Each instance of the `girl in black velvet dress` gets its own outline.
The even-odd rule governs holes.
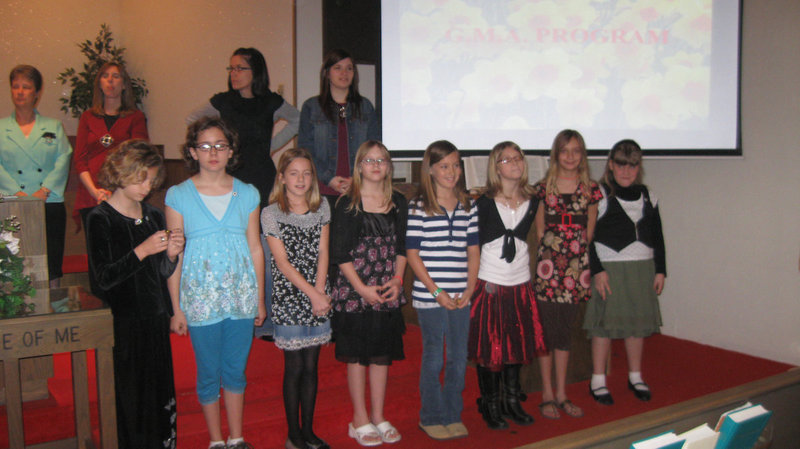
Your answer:
[[[113,314],[115,346],[113,350],[119,448],[176,448],[176,405],[169,332],[171,305],[165,279],[175,270],[179,254],[185,245],[182,231],[166,232],[163,212],[142,201],[164,178],[163,160],[154,146],[142,140],[131,140],[123,143],[106,158],[98,177],[99,183],[113,194],[88,214],[87,225],[89,267],[93,274],[92,292],[110,305]]]

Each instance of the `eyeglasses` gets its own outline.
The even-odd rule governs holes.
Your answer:
[[[228,144],[217,144],[213,145],[209,144],[200,144],[195,147],[195,150],[199,151],[203,153],[216,152],[214,153],[224,152],[230,150],[231,146]]]
[[[376,159],[366,158],[368,159],[363,159],[361,162],[366,165],[373,165],[382,166],[388,163],[388,161],[389,160],[380,158],[381,159]]]
[[[241,66],[229,66],[227,67],[226,68],[227,72],[233,72],[240,73],[243,71],[253,70],[249,67]]]
[[[499,164],[506,165],[510,163],[515,163],[515,164],[520,162],[524,159],[520,156],[513,156],[515,157],[501,159],[497,161]]]
[[[612,159],[612,162],[616,165],[620,167],[624,167],[628,166],[635,167],[639,166],[639,162],[628,162],[628,161]]]

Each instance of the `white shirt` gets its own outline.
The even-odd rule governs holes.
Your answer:
[[[516,252],[514,260],[510,263],[501,258],[503,242],[502,236],[482,246],[478,278],[491,283],[506,286],[514,286],[530,281],[530,271],[528,246],[526,242],[518,238],[514,238]],[[515,208],[508,207],[494,199],[495,203],[505,229],[514,229],[524,216],[529,206],[529,201],[525,201]]]

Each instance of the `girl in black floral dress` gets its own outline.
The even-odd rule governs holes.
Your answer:
[[[406,233],[407,203],[402,195],[392,191],[392,163],[387,149],[381,142],[370,140],[360,146],[356,155],[352,184],[348,192],[337,201],[334,213],[333,228],[332,262],[339,265],[339,274],[332,293],[334,311],[333,324],[336,340],[336,359],[348,364],[348,382],[353,409],[353,419],[348,428],[348,434],[362,445],[369,446],[400,441],[401,435],[383,416],[384,395],[389,365],[394,361],[404,359],[402,336],[404,324],[400,306],[406,302],[402,292],[402,277],[406,264],[404,238]],[[365,395],[367,370],[370,378],[371,414],[367,413]]]
[[[329,342],[331,333],[329,320],[330,298],[327,293],[327,277],[330,211],[327,201],[321,201],[315,169],[307,150],[289,149],[280,157],[278,172],[269,200],[271,204],[262,211],[261,221],[271,252],[271,270],[274,282],[272,312],[275,345],[284,351],[283,397],[288,428],[287,448],[328,448],[327,444],[313,433],[313,419],[317,387],[317,366],[321,344]],[[299,413],[302,417],[302,427],[298,419]]]
[[[534,186],[536,194],[540,200],[535,220],[539,240],[538,261],[534,287],[546,345],[550,352],[539,357],[543,387],[542,392],[543,401],[539,407],[544,417],[554,419],[560,417],[559,409],[571,417],[583,417],[583,411],[566,397],[566,375],[571,341],[570,337],[580,301],[587,301],[591,293],[591,282],[587,246],[591,240],[597,217],[597,206],[602,194],[596,182],[590,180],[585,142],[579,132],[572,130],[563,130],[555,138],[551,149],[549,169],[544,179]],[[556,389],[554,394],[551,374],[555,358]]]

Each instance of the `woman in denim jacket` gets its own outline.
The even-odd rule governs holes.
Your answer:
[[[368,140],[380,140],[380,131],[376,113],[370,101],[359,94],[357,69],[350,54],[344,50],[336,49],[329,52],[326,56],[320,72],[320,95],[306,100],[302,106],[298,139],[298,146],[306,149],[311,153],[319,176],[320,192],[332,201],[350,188],[352,169],[355,155],[361,143]]]

